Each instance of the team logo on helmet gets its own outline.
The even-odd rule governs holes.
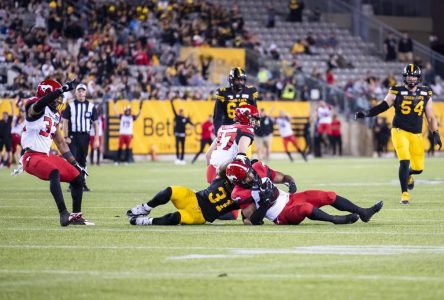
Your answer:
[[[234,120],[238,122],[243,125],[249,125],[255,127],[259,126],[260,119],[260,115],[259,112],[255,106],[249,104],[245,104],[240,106],[235,110],[235,116]]]

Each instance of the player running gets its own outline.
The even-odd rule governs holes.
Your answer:
[[[425,111],[426,118],[433,135],[433,146],[438,145],[441,150],[442,144],[438,130],[439,128],[438,123],[433,112],[432,91],[428,86],[419,86],[421,79],[421,70],[416,64],[407,64],[403,71],[404,85],[394,86],[390,88],[384,100],[376,106],[367,111],[360,111],[355,113],[355,119],[369,117],[373,117],[387,110],[392,106],[395,108],[395,115],[393,120],[391,132],[392,142],[396,151],[400,163],[399,170],[399,179],[402,193],[401,198],[401,204],[408,204],[410,200],[408,190],[414,189],[414,183],[413,174],[421,174],[424,169],[424,149],[422,133],[423,116]]]
[[[76,84],[75,80],[66,82],[62,85],[58,82],[54,80],[44,80],[38,85],[36,95],[28,100],[25,105],[25,125],[21,139],[21,143],[25,152],[21,159],[24,171],[41,179],[46,181],[50,181],[50,191],[53,196],[59,211],[61,226],[74,225],[93,225],[95,224],[82,218],[81,208],[83,193],[84,179],[83,174],[88,175],[84,168],[79,165],[70,151],[59,129],[59,125],[61,117],[58,107],[62,102],[61,97],[63,93],[74,89]],[[60,182],[69,182],[72,186],[71,193],[73,204],[73,213],[69,213],[65,204]],[[60,152],[62,157],[50,153],[50,147],[53,140]]]
[[[336,224],[351,224],[357,222],[360,217],[362,221],[367,222],[382,208],[384,202],[380,201],[370,208],[363,208],[358,206],[347,199],[338,195],[334,192],[315,190],[309,190],[302,192],[296,193],[296,185],[294,179],[290,176],[274,170],[265,165],[261,162],[256,162],[252,166],[248,166],[240,161],[234,161],[226,167],[226,175],[229,180],[236,185],[232,193],[231,197],[239,206],[242,210],[242,214],[244,218],[244,224],[249,225],[261,225],[264,217],[278,225],[297,225],[303,221],[306,217],[312,220],[324,221]],[[326,205],[330,205],[339,210],[352,213],[342,216],[330,215],[319,208]],[[274,184],[277,183],[283,183],[288,185],[289,189],[288,193],[278,189]]]

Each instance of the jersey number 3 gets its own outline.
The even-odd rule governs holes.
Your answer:
[[[410,100],[403,100],[401,104],[401,110],[402,114],[409,114],[411,111],[411,106],[413,102]],[[424,101],[419,101],[414,108],[413,111],[419,115],[420,116],[421,116],[424,108]]]
[[[40,129],[39,134],[45,137],[48,137],[51,132],[52,126],[52,119],[50,117],[46,116],[44,116],[44,122],[46,125],[45,130],[41,130]]]

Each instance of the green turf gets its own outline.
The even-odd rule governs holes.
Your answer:
[[[165,162],[137,164],[117,167],[110,165],[89,168],[88,184],[93,191],[84,195],[83,211],[85,216],[96,223],[95,227],[75,227],[61,228],[58,224],[58,216],[47,183],[26,174],[13,178],[9,174],[10,170],[0,169],[0,299],[270,299],[444,299],[444,159],[427,159],[425,172],[417,178],[416,188],[411,192],[411,205],[400,206],[400,194],[397,178],[397,161],[393,159],[324,159],[301,162],[274,161],[269,165],[294,177],[300,190],[311,188],[333,190],[363,206],[369,206],[378,200],[385,200],[384,209],[367,224],[360,222],[353,225],[339,226],[306,220],[299,226],[277,226],[268,222],[261,227],[245,227],[239,221],[231,223],[219,221],[215,225],[162,227],[137,227],[129,225],[125,216],[126,210],[149,199],[155,192],[169,185],[178,184],[197,189],[205,187],[205,168],[203,164],[180,166]],[[151,213],[156,217],[173,210],[173,205],[169,204]],[[66,202],[71,206],[70,196],[65,192]]]

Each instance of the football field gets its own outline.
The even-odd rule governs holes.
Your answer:
[[[425,172],[416,177],[416,185],[411,194],[411,204],[403,206],[399,203],[398,163],[396,159],[313,159],[307,163],[283,160],[269,162],[271,167],[294,176],[299,191],[310,189],[332,190],[362,206],[370,206],[379,200],[384,200],[384,208],[368,223],[358,222],[352,225],[337,225],[306,220],[299,226],[277,226],[267,221],[263,226],[249,227],[241,225],[241,221],[217,221],[213,224],[200,226],[162,226],[152,227],[130,226],[126,217],[126,210],[147,200],[158,191],[170,185],[185,185],[197,190],[206,187],[204,164],[177,166],[171,162],[141,163],[125,166],[106,165],[89,167],[88,185],[93,191],[84,194],[83,207],[84,216],[97,224],[89,227],[60,227],[57,210],[49,190],[49,184],[27,174],[11,177],[8,169],[0,169],[0,299],[392,299],[444,299],[444,158],[427,158]],[[152,216],[160,216],[175,209],[169,204],[153,211]],[[71,208],[71,196],[66,192],[67,184],[62,184],[67,206]],[[345,214],[330,208],[325,208],[330,213]]]

